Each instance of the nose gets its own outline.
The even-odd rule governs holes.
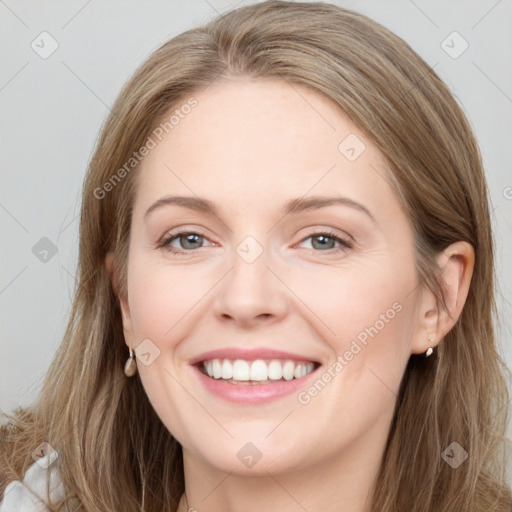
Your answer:
[[[288,294],[290,293],[283,279],[268,263],[265,250],[253,260],[250,254],[255,248],[251,247],[249,253],[239,250],[233,254],[231,269],[218,285],[216,297],[213,304],[214,313],[221,321],[234,323],[243,328],[252,328],[260,324],[268,325],[282,320],[288,311],[289,305]]]

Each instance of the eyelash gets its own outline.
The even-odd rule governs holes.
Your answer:
[[[175,233],[171,233],[163,239],[158,248],[162,248],[173,254],[189,254],[196,251],[194,249],[186,250],[181,250],[169,245],[174,239],[178,239],[182,236],[187,235],[198,235],[202,238],[207,238],[199,232],[191,231],[180,231]],[[340,237],[333,232],[329,231],[321,231],[319,232],[315,232],[302,239],[300,243],[301,243],[310,238],[321,235],[331,238],[340,244],[340,247],[331,249],[324,251],[315,251],[315,249],[310,249],[316,252],[325,252],[329,254],[336,253],[342,250],[352,249],[354,244]]]

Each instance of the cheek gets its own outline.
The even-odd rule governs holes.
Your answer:
[[[337,267],[322,265],[301,268],[300,271],[288,271],[284,279],[287,285],[300,300],[303,313],[312,319],[325,339],[330,340],[334,349],[345,350],[352,340],[357,339],[364,344],[364,340],[380,337],[385,333],[397,336],[404,328],[403,320],[407,318],[406,308],[415,281],[413,268],[404,263],[400,271],[392,261],[377,261],[364,264],[360,262],[344,267]]]
[[[163,339],[175,339],[182,319],[186,317],[207,293],[212,276],[202,276],[197,272],[193,272],[191,267],[185,268],[173,267],[162,264],[148,263],[140,258],[140,262],[134,260],[129,279],[128,293],[134,334],[137,338],[150,338],[157,344],[161,344]]]
[[[372,416],[392,407],[410,354],[410,337],[413,329],[414,311],[414,289],[416,281],[413,262],[405,259],[383,258],[372,263],[360,262],[349,267],[337,268],[323,266],[296,274],[289,274],[287,283],[299,297],[303,298],[306,306],[302,310],[329,346],[331,364],[326,369],[327,392],[322,391],[322,398],[313,398],[316,390],[305,390],[304,401],[315,400],[315,414],[323,414],[327,409],[334,418],[345,408],[361,415],[360,422],[368,420],[367,414]],[[366,413],[357,412],[362,402],[367,404]]]

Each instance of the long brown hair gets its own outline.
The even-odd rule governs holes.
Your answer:
[[[421,284],[430,288],[444,307],[436,255],[454,241],[467,241],[475,249],[475,266],[468,296],[460,318],[428,360],[412,355],[405,371],[373,499],[373,510],[381,512],[490,512],[511,512],[512,498],[505,477],[508,392],[503,373],[508,370],[498,353],[495,340],[496,309],[493,246],[487,187],[480,154],[471,126],[446,85],[408,44],[382,26],[359,13],[321,2],[301,3],[272,0],[228,12],[200,28],[190,29],[162,45],[143,63],[121,91],[103,127],[84,182],[81,213],[78,277],[69,323],[61,345],[48,372],[36,406],[16,409],[0,432],[0,493],[11,479],[20,478],[32,461],[32,450],[44,440],[59,452],[58,466],[70,496],[54,510],[113,511],[174,511],[185,488],[181,447],[161,422],[150,404],[138,376],[128,380],[122,370],[128,354],[123,335],[117,292],[126,294],[126,263],[138,164],[130,160],[174,109],[211,83],[228,76],[281,79],[310,88],[338,105],[380,150],[389,163],[397,192],[412,224],[416,247],[416,265]],[[455,470],[440,455],[455,441],[469,454],[467,460]],[[115,251],[114,263],[118,277],[114,288],[104,260],[108,251]]]

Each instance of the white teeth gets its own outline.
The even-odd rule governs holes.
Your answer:
[[[233,368],[233,380],[239,380],[246,381],[250,379],[250,367],[248,362],[244,360],[239,360],[234,361]]]
[[[266,363],[262,360],[256,360],[252,362],[250,369],[250,380],[257,381],[264,381],[268,379],[268,374],[267,367]]]
[[[213,376],[216,380],[222,377],[222,365],[219,359],[214,359],[212,362],[212,374],[207,368],[208,374],[209,376]]]
[[[224,360],[222,366],[222,373],[221,375],[223,379],[227,379],[228,380],[233,378],[233,367],[232,363],[228,360]]]
[[[294,377],[295,363],[292,361],[286,361],[283,367],[283,378],[286,380],[292,380]]]
[[[271,380],[278,380],[282,378],[283,376],[282,369],[282,365],[280,361],[276,360],[272,360],[268,366],[268,378]]]
[[[208,376],[217,379],[240,381],[271,381],[299,379],[312,372],[314,368],[314,363],[305,361],[299,362],[291,360],[258,360],[250,361],[239,359],[233,361],[228,359],[215,359],[203,362],[203,366]]]

